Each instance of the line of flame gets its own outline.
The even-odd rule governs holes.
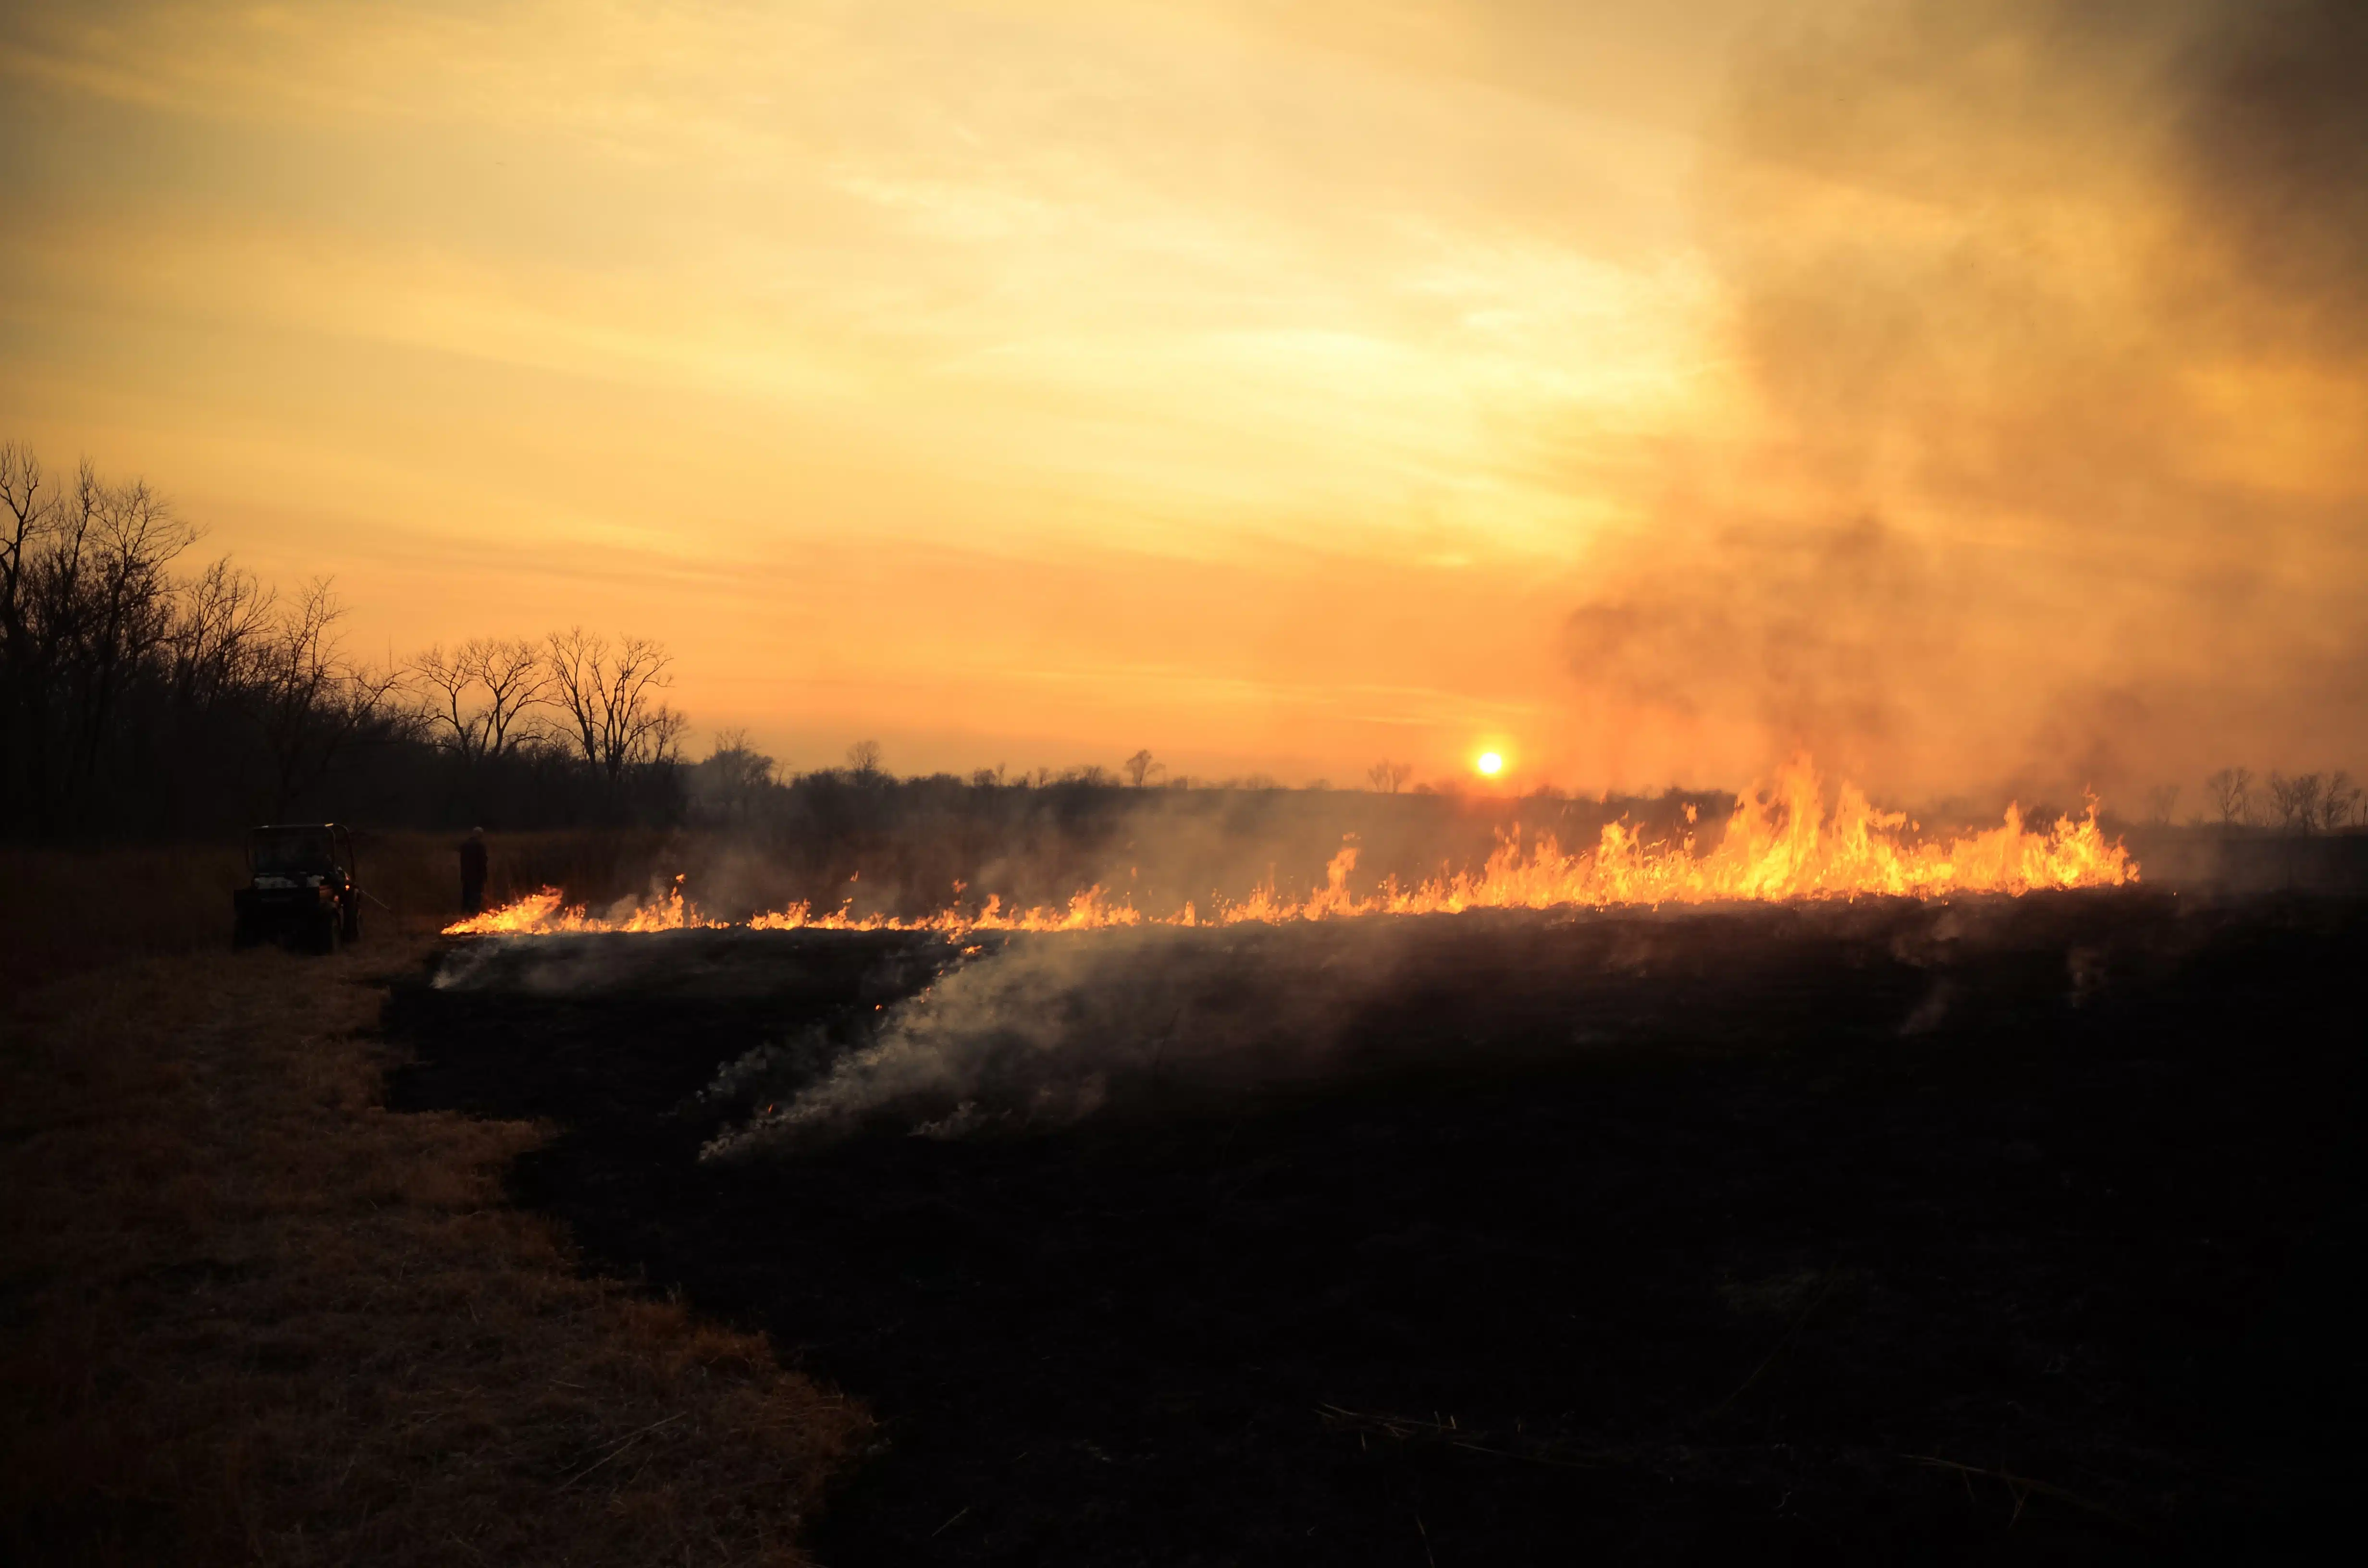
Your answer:
[[[1594,849],[1565,853],[1552,835],[1540,835],[1525,847],[1518,829],[1506,831],[1483,868],[1429,879],[1409,889],[1389,878],[1372,895],[1358,896],[1347,887],[1359,850],[1349,843],[1327,864],[1326,885],[1301,900],[1281,894],[1270,882],[1202,914],[1190,903],[1170,915],[1148,915],[1095,885],[1061,905],[1007,909],[996,896],[973,912],[952,906],[919,919],[815,911],[803,903],[737,923],[707,917],[683,895],[679,876],[666,894],[620,915],[593,916],[552,887],[445,928],[448,935],[655,932],[744,925],[757,930],[1053,931],[1156,925],[1187,926],[1561,906],[1943,895],[2116,886],[2138,881],[2138,868],[2121,843],[2104,840],[2092,795],[2082,817],[2063,817],[2043,832],[2026,828],[2018,807],[2009,806],[1999,827],[1943,842],[1908,843],[1905,813],[1877,810],[1854,785],[1843,783],[1830,812],[1823,807],[1821,781],[1804,758],[1781,771],[1773,789],[1740,800],[1717,848],[1698,857],[1691,835],[1676,846],[1646,846],[1625,822],[1605,825]]]

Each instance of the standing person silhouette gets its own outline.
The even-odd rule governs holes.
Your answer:
[[[472,827],[469,837],[459,847],[461,903],[464,915],[473,916],[482,911],[487,871],[487,851],[484,840],[482,827]]]

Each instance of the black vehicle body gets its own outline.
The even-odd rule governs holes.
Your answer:
[[[277,940],[302,951],[326,952],[359,937],[359,899],[351,832],[338,824],[259,825],[249,833],[249,885],[233,892],[233,947],[242,949]]]

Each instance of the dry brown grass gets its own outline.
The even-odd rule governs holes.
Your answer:
[[[421,960],[424,936],[388,934],[329,960],[211,950],[132,956],[17,991],[0,1018],[0,1555],[25,1562],[795,1562],[798,1524],[868,1427],[861,1412],[777,1366],[767,1345],[575,1271],[564,1243],[545,1223],[502,1206],[499,1171],[539,1135],[526,1124],[386,1112],[372,1026],[387,976]],[[193,858],[172,872],[194,926],[179,933],[160,920],[160,948],[219,943],[217,868]]]
[[[231,927],[231,892],[246,878],[243,840],[233,838],[217,843],[62,848],[0,847],[0,999],[65,974],[148,955],[226,949]],[[497,903],[548,884],[565,887],[573,897],[601,903],[646,891],[659,873],[677,869],[686,851],[680,835],[643,829],[614,833],[575,831],[489,835],[489,897]],[[459,916],[457,834],[405,833],[366,834],[359,844],[359,882],[372,899],[363,907],[366,932],[428,931]]]

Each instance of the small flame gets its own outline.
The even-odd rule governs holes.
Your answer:
[[[2137,881],[2139,869],[2122,845],[2103,837],[2093,795],[2082,817],[2064,817],[2043,832],[2026,828],[2019,807],[2009,806],[1999,827],[1942,842],[1909,843],[1905,813],[1876,810],[1855,785],[1842,784],[1830,812],[1823,806],[1822,783],[1807,758],[1782,769],[1772,789],[1742,798],[1716,850],[1697,856],[1691,835],[1676,846],[1646,846],[1625,822],[1607,824],[1593,849],[1565,852],[1551,834],[1525,842],[1519,829],[1507,830],[1481,869],[1432,878],[1408,889],[1389,878],[1369,897],[1348,887],[1360,851],[1349,842],[1327,863],[1325,885],[1300,900],[1280,893],[1271,881],[1203,915],[1191,903],[1168,916],[1150,916],[1096,884],[1057,906],[1009,909],[995,895],[974,912],[954,905],[916,920],[814,910],[803,903],[749,919],[748,928],[935,931],[953,937],[978,931],[1073,931],[1158,924],[1185,926],[1463,912],[1470,910],[1896,896],[1935,898],[1958,893],[2110,887]],[[666,895],[619,916],[591,917],[551,887],[447,928],[448,935],[660,931],[721,927],[733,923],[704,917],[684,897],[679,876]]]
[[[622,916],[588,916],[584,905],[566,906],[562,890],[546,886],[507,905],[446,926],[445,935],[558,934],[575,932],[649,932],[722,927],[731,923],[701,917],[682,892],[683,876],[677,876],[665,896],[636,906]]]

